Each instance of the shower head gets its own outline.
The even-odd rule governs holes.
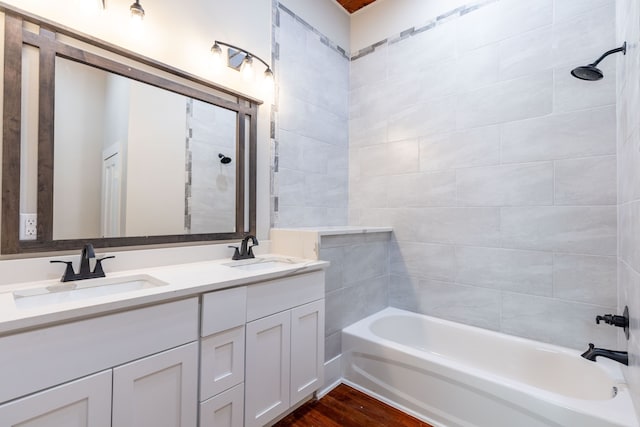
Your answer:
[[[219,153],[220,162],[223,164],[228,164],[233,160],[229,157],[228,157],[221,153]]]
[[[596,81],[602,79],[604,75],[600,69],[590,64],[591,65],[582,66],[574,68],[571,72],[573,76],[579,79],[589,81]]]
[[[626,47],[627,45],[625,41],[622,46],[618,48],[610,50],[606,52],[599,58],[591,64],[574,68],[571,72],[573,76],[579,79],[589,81],[596,81],[602,79],[604,76],[602,72],[597,66],[604,58],[614,53],[623,52],[623,55],[626,55]]]

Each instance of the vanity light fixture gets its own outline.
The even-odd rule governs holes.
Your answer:
[[[220,46],[221,45],[234,49],[245,56],[240,66],[240,72],[245,80],[250,80],[254,78],[253,61],[255,59],[262,63],[266,68],[264,75],[265,81],[273,85],[274,74],[269,65],[263,59],[248,51],[230,44],[216,40],[210,51],[214,57],[214,61],[218,64],[222,64],[222,50]]]
[[[135,0],[135,1],[130,7],[131,19],[135,21],[141,22],[145,16],[145,12],[141,5],[139,0]]]

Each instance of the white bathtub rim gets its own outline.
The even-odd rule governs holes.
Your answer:
[[[387,317],[391,315],[398,315],[421,318],[425,318],[432,322],[467,329],[479,334],[492,336],[496,335],[501,336],[506,336],[511,340],[540,348],[548,349],[556,352],[566,354],[573,357],[578,356],[582,353],[577,350],[549,343],[546,343],[522,337],[507,334],[474,326],[417,313],[393,307],[387,307],[343,329],[342,332],[367,337],[368,339],[381,341],[393,345],[398,345],[405,349],[415,350],[419,353],[423,353],[422,351],[395,341],[386,339],[375,334],[369,329],[369,325],[379,318]],[[626,386],[626,381],[619,363],[605,358],[598,358],[596,363],[600,369],[603,369],[616,385],[621,385]],[[452,358],[432,352],[424,351],[440,358],[440,359],[452,362],[455,366],[466,365]]]
[[[596,418],[634,427],[639,426],[634,410],[630,394],[619,367],[615,366],[616,362],[606,360],[612,364],[604,369],[612,373],[613,381],[618,390],[616,398],[603,400],[585,400],[571,397],[552,392],[479,369],[471,367],[464,363],[382,338],[372,333],[368,327],[371,322],[385,316],[398,314],[420,317],[424,316],[439,323],[452,323],[463,328],[471,328],[480,333],[505,335],[500,333],[462,324],[389,307],[344,329],[342,333],[360,338],[374,346],[386,344],[411,358],[416,358],[441,369],[446,368],[446,375],[461,384],[465,384],[478,390],[486,390],[488,385],[494,385],[492,392],[496,397],[508,402],[513,402],[524,408],[528,408],[530,395],[535,396],[544,403],[578,413],[583,413]],[[518,337],[508,337],[559,351],[579,357],[579,353],[575,350]],[[398,362],[412,364],[407,359]],[[350,350],[343,345],[343,352]]]
[[[496,335],[508,337],[511,340],[538,347],[542,347],[559,353],[563,353],[573,357],[582,353],[580,351],[566,347],[508,334],[479,327],[414,312],[394,307],[387,307],[365,318],[346,327],[341,331],[352,334],[355,329],[359,332],[355,335],[365,336],[373,340],[379,340],[390,344],[402,346],[404,348],[413,349],[413,347],[402,344],[392,340],[388,340],[373,333],[368,326],[376,320],[383,317],[387,317],[391,315],[397,315],[421,318],[425,318],[432,322],[444,325],[454,325],[454,327],[470,330],[478,334],[492,336]],[[611,379],[617,384],[622,384],[626,385],[626,381],[622,372],[621,365],[617,362],[602,357],[596,362],[599,368],[604,370]],[[456,359],[451,358],[432,352],[431,353],[445,360],[458,363]]]

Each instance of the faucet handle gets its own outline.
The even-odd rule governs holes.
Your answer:
[[[66,264],[66,267],[64,272],[61,278],[61,282],[65,282],[69,281],[74,280],[76,275],[72,265],[72,261],[50,260],[50,263],[57,263]]]
[[[102,266],[102,262],[103,260],[115,258],[115,256],[108,256],[97,259],[96,258],[96,262],[93,273],[94,277],[105,277],[105,274]]]
[[[241,259],[241,257],[239,251],[239,247],[237,246],[231,246],[231,245],[227,247],[229,248],[233,248],[235,249],[234,253],[232,257],[232,260],[237,260]]]

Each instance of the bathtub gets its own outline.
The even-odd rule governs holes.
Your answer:
[[[358,388],[435,426],[458,427],[539,427],[543,426],[582,427],[639,427],[619,363],[600,358],[596,363],[581,358],[578,351],[503,334],[392,308],[387,308],[342,330],[343,360],[343,376],[346,383]]]

